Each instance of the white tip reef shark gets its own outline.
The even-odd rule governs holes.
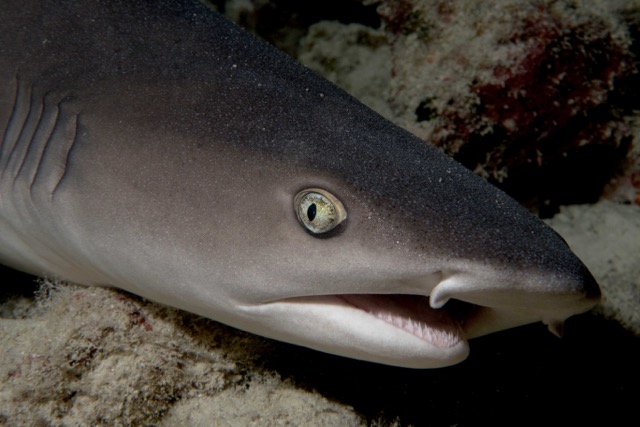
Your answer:
[[[192,312],[260,335],[343,356],[404,367],[433,368],[459,363],[468,355],[468,339],[541,320],[559,334],[565,319],[594,307],[601,293],[591,273],[553,230],[505,194],[430,145],[382,118],[345,92],[195,0],[0,0],[0,263],[38,275],[48,275],[82,284],[116,287],[157,302]]]

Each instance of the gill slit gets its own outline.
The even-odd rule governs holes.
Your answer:
[[[13,102],[12,107],[12,111],[4,128],[3,136],[0,142],[0,160],[5,159],[4,152],[6,145],[7,147],[8,133],[11,125],[14,121],[17,114],[18,97],[20,90],[19,78],[16,73],[15,80],[15,86]],[[3,170],[2,166],[0,164],[0,170]]]
[[[26,150],[22,157],[22,161],[15,176],[14,184],[24,172],[26,175],[31,168],[32,171],[33,167],[25,167],[29,162],[29,160],[36,160],[32,157],[38,157],[35,164],[40,164],[42,157],[42,151],[44,150],[38,148],[39,134],[43,132],[43,128],[47,125],[46,121],[48,117],[46,105],[46,99],[49,94],[45,94],[42,98],[42,100],[39,104],[39,117],[37,122],[33,128],[31,135],[28,140]],[[29,181],[30,194],[33,184],[34,175],[32,173],[31,179]],[[55,121],[57,118],[57,112],[54,119]],[[32,92],[32,98],[33,96],[33,90]]]
[[[36,167],[34,172],[32,173],[29,185],[29,194],[33,196],[33,188],[41,170],[44,159],[47,155],[50,145],[52,138],[59,123],[60,103],[57,103],[54,108],[52,120],[52,124],[48,128],[48,133],[44,139],[44,147],[38,151],[39,153],[39,157],[36,162]],[[46,104],[46,94],[45,96],[45,106]]]
[[[69,168],[69,163],[72,151],[76,145],[78,134],[78,126],[79,112],[73,115],[71,124],[73,132],[69,139],[70,143],[66,149],[64,162],[63,163],[63,170],[59,178],[53,188],[50,195],[50,199],[53,201],[55,193],[66,176],[67,172]]]
[[[19,166],[14,169],[13,182],[14,187],[27,159],[32,146],[35,134],[41,120],[44,107],[42,103],[39,103],[34,99],[36,95],[32,85],[30,88],[29,110],[18,137],[9,156],[9,165],[14,164]]]
[[[14,155],[16,148],[28,122],[29,118],[32,113],[32,93],[31,95],[32,87],[27,88],[20,84],[19,76],[16,76],[16,89],[13,106],[12,113],[7,124],[3,137],[2,151],[0,151],[0,159],[3,163],[0,166],[3,178],[11,166],[11,161]],[[21,108],[25,96],[29,101],[23,118],[23,112]]]

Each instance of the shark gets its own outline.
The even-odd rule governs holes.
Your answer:
[[[459,363],[468,356],[470,339],[525,324],[542,322],[559,335],[566,318],[590,310],[601,297],[597,281],[558,234],[500,190],[475,175],[436,148],[392,124],[331,83],[195,0],[0,0],[0,263],[15,269],[86,285],[114,287],[266,337],[347,357],[409,368],[436,368]]]

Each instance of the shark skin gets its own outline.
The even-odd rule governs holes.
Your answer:
[[[468,339],[540,320],[559,334],[564,319],[589,310],[601,297],[596,281],[559,235],[503,193],[429,145],[379,116],[337,87],[195,1],[0,0],[0,262],[15,269],[83,284],[115,287],[264,336],[348,357],[412,368],[436,368],[461,362],[469,354]]]

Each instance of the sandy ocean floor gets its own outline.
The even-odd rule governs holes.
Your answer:
[[[374,425],[386,426],[521,425],[626,425],[636,417],[640,386],[640,206],[603,200],[595,204],[565,206],[548,223],[558,231],[593,272],[603,290],[603,303],[592,312],[568,320],[563,340],[553,336],[539,323],[473,340],[469,359],[457,366],[436,370],[409,370],[346,359],[254,336],[196,316],[161,306],[120,291],[46,281],[36,287],[32,278],[1,268],[0,323],[0,425],[19,426],[159,425],[164,426],[271,426],[294,425],[327,426]],[[343,45],[343,61],[328,77],[350,89],[386,117],[394,117],[394,107],[370,88],[387,85],[389,47],[382,43],[372,43],[364,50],[346,36],[335,39]],[[323,23],[313,29],[319,39],[302,39],[302,60],[313,66],[329,34],[343,31],[356,41],[363,28],[334,23]],[[227,11],[241,15],[243,1]],[[353,70],[359,70],[365,77],[353,78]]]

